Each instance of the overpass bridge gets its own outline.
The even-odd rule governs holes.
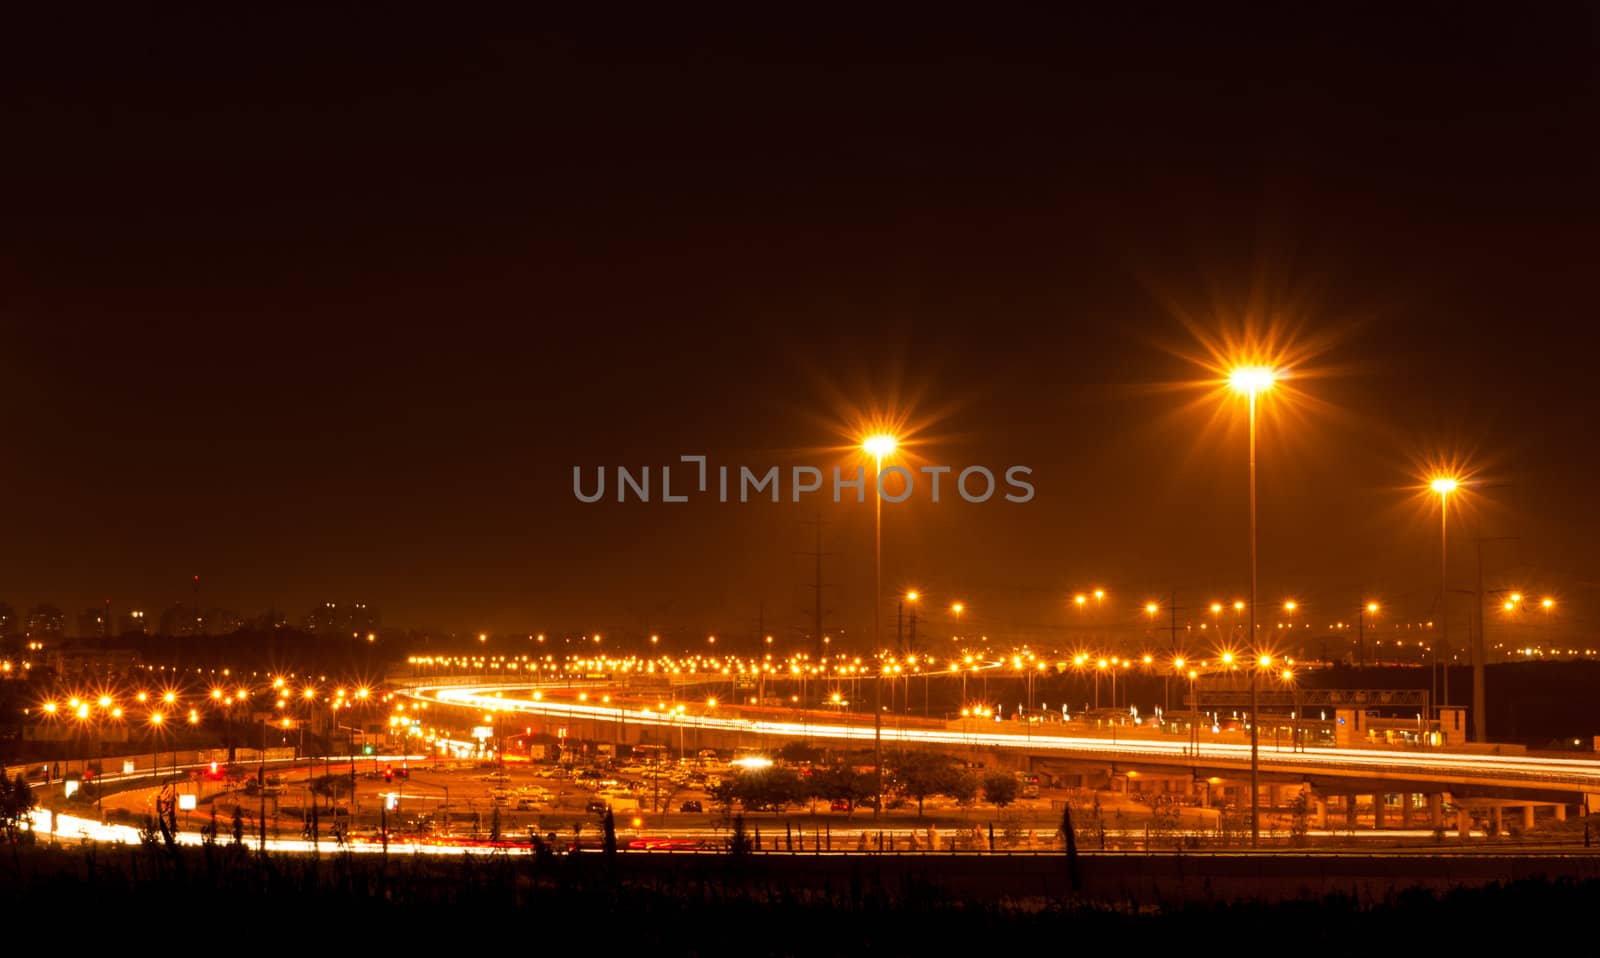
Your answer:
[[[1092,728],[1076,722],[1035,724],[971,719],[935,723],[897,716],[875,729],[870,716],[684,704],[682,712],[616,702],[598,705],[586,699],[607,686],[594,682],[582,688],[562,683],[543,686],[489,680],[440,682],[426,678],[402,687],[401,695],[441,706],[518,715],[547,729],[559,724],[573,737],[602,741],[638,741],[648,733],[667,741],[692,731],[700,744],[727,748],[801,740],[863,746],[880,740],[884,748],[931,747],[1064,777],[1077,775],[1079,785],[1132,789],[1150,786],[1170,791],[1222,785],[1237,790],[1247,781],[1251,762],[1248,736],[1240,732],[1201,734],[1181,740],[1157,728]],[[1498,817],[1500,806],[1522,806],[1530,823],[1534,805],[1554,807],[1561,819],[1569,806],[1600,808],[1600,762],[1593,758],[1539,756],[1506,747],[1327,747],[1263,740],[1257,750],[1261,784],[1271,792],[1264,807],[1278,807],[1280,789],[1307,790],[1319,801],[1373,795],[1375,825],[1383,827],[1386,796],[1403,795],[1396,816],[1407,823],[1425,807],[1432,827],[1442,827],[1441,808],[1446,796],[1456,806],[1480,805]]]

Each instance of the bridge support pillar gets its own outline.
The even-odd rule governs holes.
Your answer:
[[[1314,799],[1314,806],[1313,819],[1310,826],[1319,829],[1323,829],[1327,827],[1327,803],[1325,798],[1319,797]]]
[[[1345,810],[1347,827],[1353,829],[1357,823],[1358,796],[1352,794],[1348,794],[1342,797],[1345,803]]]
[[[1523,828],[1524,832],[1532,831],[1535,827],[1535,806],[1531,804],[1523,807]]]
[[[1472,817],[1468,809],[1458,806],[1456,814],[1456,821],[1458,832],[1458,836],[1461,841],[1467,841],[1470,835],[1471,821]]]
[[[1376,793],[1372,796],[1373,804],[1373,826],[1375,830],[1382,830],[1385,826],[1385,795],[1381,793]]]
[[[1427,797],[1429,820],[1429,826],[1434,829],[1439,829],[1444,826],[1443,813],[1443,796],[1439,793],[1430,793]]]
[[[1565,822],[1567,819],[1567,806],[1563,803],[1554,806],[1555,818],[1557,822]]]
[[[1265,810],[1269,812],[1274,811],[1282,805],[1281,798],[1282,786],[1276,785],[1269,785],[1267,791],[1268,792]]]
[[[1406,792],[1401,794],[1401,828],[1410,829],[1413,825],[1414,799],[1415,797],[1413,793]]]
[[[1502,832],[1503,823],[1502,806],[1494,805],[1491,810],[1489,833],[1490,839],[1498,839]]]

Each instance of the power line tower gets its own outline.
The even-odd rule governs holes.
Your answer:
[[[1473,681],[1471,719],[1473,728],[1473,741],[1487,742],[1486,690],[1485,671],[1487,652],[1485,634],[1486,628],[1483,576],[1483,546],[1484,542],[1517,541],[1519,537],[1511,536],[1499,536],[1493,537],[1475,536],[1474,540],[1477,560],[1477,578],[1476,599],[1478,607],[1478,627],[1470,645],[1470,657]]]
[[[824,653],[824,619],[823,592],[825,584],[823,580],[823,557],[831,553],[825,553],[822,548],[822,533],[823,524],[820,514],[814,519],[805,521],[806,525],[815,526],[815,546],[813,551],[804,554],[814,559],[814,583],[809,587],[813,592],[813,614],[812,655],[819,660]]]

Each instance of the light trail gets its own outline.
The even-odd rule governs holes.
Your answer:
[[[1044,731],[1000,732],[982,728],[1001,723],[976,722],[968,729],[910,729],[824,722],[768,721],[692,713],[662,712],[653,709],[510,697],[511,691],[532,691],[527,683],[462,686],[419,685],[401,695],[474,709],[508,711],[552,717],[743,734],[785,739],[811,737],[870,743],[878,733],[884,742],[1014,750],[1039,753],[1140,760],[1175,766],[1248,765],[1249,744],[1206,742],[1197,751],[1186,742],[1171,742],[1111,736],[1059,735]],[[1585,760],[1417,751],[1391,753],[1374,750],[1307,747],[1288,752],[1262,747],[1261,765],[1294,772],[1313,770],[1352,776],[1426,778],[1485,785],[1534,784],[1557,790],[1600,793],[1600,762]]]

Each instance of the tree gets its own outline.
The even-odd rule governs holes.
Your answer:
[[[982,781],[983,799],[1001,809],[1016,800],[1020,789],[1014,774],[1001,770],[994,770],[985,775]]]
[[[738,782],[733,779],[725,779],[708,789],[708,796],[714,805],[722,809],[725,813],[730,810],[737,797]]]
[[[898,771],[907,791],[918,802],[918,816],[923,816],[925,798],[932,795],[950,793],[955,780],[959,774],[952,757],[929,751],[914,751],[906,754],[900,763]]]
[[[1066,849],[1066,856],[1070,889],[1075,892],[1081,887],[1081,877],[1078,851],[1071,814],[1071,801],[1063,804],[1063,811],[1060,830],[1065,839]]]
[[[608,805],[603,822],[603,851],[608,859],[614,859],[618,849],[615,822],[612,810]]]
[[[244,838],[244,826],[242,812],[239,806],[236,805],[233,812],[232,821],[232,844],[236,846],[242,846]]]
[[[320,797],[328,799],[330,805],[336,803],[341,797],[354,792],[354,784],[346,773],[337,773],[319,776],[312,780],[310,787],[313,794]]]
[[[829,800],[846,802],[852,814],[855,805],[868,794],[870,783],[850,765],[838,765],[833,767],[814,772],[813,788],[818,796]]]
[[[36,803],[31,788],[19,771],[14,781],[8,781],[0,773],[0,830],[8,842],[14,845],[23,841],[32,833],[21,828],[29,820]]]
[[[969,805],[973,803],[978,795],[979,785],[977,777],[969,771],[962,771],[958,770],[948,785],[946,793],[956,800],[960,805]]]
[[[795,740],[786,743],[780,747],[776,756],[783,761],[792,764],[810,763],[817,764],[820,760],[821,750],[802,741]]]
[[[747,772],[737,777],[733,784],[731,795],[747,811],[774,810],[780,811],[788,805],[804,801],[806,789],[800,775],[792,769],[776,767],[758,772]]]
[[[743,814],[734,816],[728,847],[730,854],[736,857],[748,856],[752,850],[751,841],[745,826]]]

